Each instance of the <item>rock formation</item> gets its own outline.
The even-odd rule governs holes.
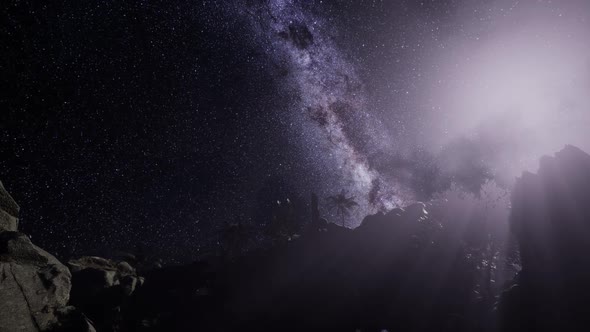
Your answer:
[[[71,307],[67,307],[71,286],[71,274],[67,267],[60,263],[55,257],[33,244],[28,237],[18,231],[18,206],[0,183],[0,300],[0,331],[41,331],[58,330],[93,331],[92,327],[81,314]]]
[[[110,331],[121,324],[121,308],[125,302],[136,290],[143,283],[144,279],[138,276],[135,269],[125,261],[117,262],[105,258],[85,256],[68,262],[68,266],[73,274],[72,283],[71,304],[80,309],[94,322],[100,331]]]
[[[127,296],[131,295],[135,290],[137,286],[143,283],[143,278],[137,275],[136,270],[128,263],[124,261],[117,262],[99,257],[86,256],[68,262],[68,266],[73,274],[73,283],[88,283],[88,287],[75,287],[74,292],[84,292],[84,296],[91,296],[97,291],[119,286],[123,294]],[[73,298],[78,294],[72,294]]]

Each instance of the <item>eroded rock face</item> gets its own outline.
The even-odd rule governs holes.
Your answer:
[[[71,286],[71,272],[53,256],[31,243],[28,237],[21,233],[8,231],[0,233],[0,299],[0,331],[42,331],[47,330],[57,323],[56,312],[67,305]]]

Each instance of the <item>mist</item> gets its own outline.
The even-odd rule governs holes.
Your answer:
[[[586,2],[564,2],[559,11],[540,1],[534,2],[498,1],[481,8],[468,7],[456,15],[466,33],[452,35],[440,45],[428,61],[431,69],[429,82],[422,95],[424,117],[418,126],[424,146],[444,161],[438,164],[442,169],[452,172],[455,164],[466,158],[464,149],[453,149],[454,145],[472,145],[478,167],[483,167],[479,183],[487,176],[508,187],[523,170],[534,171],[540,157],[558,150],[567,144],[573,144],[585,149],[589,149],[590,100],[590,45],[586,42],[589,29],[590,5]]]

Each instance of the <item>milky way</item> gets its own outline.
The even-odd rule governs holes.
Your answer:
[[[588,150],[588,126],[590,122],[590,101],[587,92],[590,87],[590,48],[586,40],[589,29],[589,2],[577,1],[548,2],[496,1],[476,8],[471,7],[455,19],[473,34],[467,36],[453,35],[447,42],[446,48],[427,61],[434,70],[429,71],[432,80],[421,96],[434,111],[429,114],[428,131],[424,138],[428,145],[444,145],[460,137],[469,138],[481,152],[481,158],[497,179],[508,183],[525,169],[535,171],[540,155],[554,153],[567,144],[574,144]],[[482,12],[486,23],[476,20],[470,15]]]
[[[402,187],[390,182],[384,183],[379,172],[370,166],[368,155],[375,147],[375,140],[385,141],[389,139],[384,129],[378,120],[372,117],[367,108],[365,88],[353,63],[342,53],[329,36],[333,29],[325,19],[308,12],[292,1],[272,1],[258,6],[238,8],[250,16],[251,28],[255,33],[257,42],[273,54],[273,60],[285,66],[288,74],[284,79],[287,89],[293,89],[299,98],[291,107],[289,114],[290,120],[301,125],[296,127],[302,132],[291,134],[297,136],[300,144],[306,147],[305,158],[314,159],[314,164],[322,179],[322,186],[319,190],[323,196],[330,195],[342,188],[352,193],[362,206],[362,214],[370,211],[390,209],[401,204],[410,195]]]
[[[326,207],[326,198],[345,189],[360,205],[347,221],[350,228],[358,225],[366,214],[440,197],[451,188],[475,194],[492,182],[506,191],[523,169],[530,169],[541,154],[552,153],[567,142],[588,149],[590,75],[587,36],[590,21],[587,1],[377,1],[266,0],[224,1],[155,0],[147,2],[6,2],[3,9],[7,17],[0,31],[4,40],[0,71],[5,94],[0,100],[1,180],[22,207],[20,228],[42,247],[63,256],[75,253],[101,254],[147,246],[169,260],[191,260],[201,252],[215,249],[218,231],[230,222],[243,221],[260,231],[269,220],[275,201],[289,198],[300,203],[302,221],[308,220],[309,196],[314,191],[320,198],[321,215],[333,220],[335,216]]]
[[[381,97],[374,91],[369,91],[359,72],[359,63],[333,41],[336,32],[329,17],[316,13],[299,1],[271,1],[238,9],[249,15],[250,27],[258,44],[272,54],[274,60],[286,67],[289,74],[281,81],[300,98],[289,110],[290,120],[301,125],[300,144],[307,147],[306,157],[315,159],[315,166],[322,170],[324,180],[321,192],[325,195],[341,186],[353,192],[363,203],[362,213],[389,209],[419,199],[429,199],[433,194],[447,190],[454,184],[476,194],[487,181],[494,181],[507,188],[523,169],[531,169],[541,155],[557,149],[569,142],[585,146],[587,135],[585,130],[586,116],[576,125],[558,115],[579,116],[586,113],[587,98],[578,93],[587,80],[587,50],[582,37],[588,29],[583,3],[575,1],[558,6],[548,3],[527,4],[516,1],[497,1],[484,4],[466,3],[458,7],[449,24],[443,28],[432,21],[416,19],[410,33],[415,38],[412,46],[415,52],[415,63],[404,57],[404,62],[416,67],[419,79],[403,81],[405,94],[418,84],[423,89],[412,97],[413,115],[405,123],[414,139],[400,144],[396,139],[401,128],[387,126],[405,110],[390,106],[389,112],[379,114],[368,99]],[[420,40],[425,31],[433,36],[430,40]],[[529,58],[532,53],[539,54],[534,60]]]

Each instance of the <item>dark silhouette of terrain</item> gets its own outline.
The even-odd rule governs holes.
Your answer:
[[[146,275],[146,282],[129,304],[129,329],[135,329],[142,324],[149,330],[269,330],[296,331],[319,330],[379,331],[385,328],[409,331],[470,331],[482,329],[481,322],[474,318],[485,318],[486,308],[476,297],[472,291],[477,281],[476,261],[470,259],[460,244],[459,234],[444,230],[438,222],[429,216],[425,204],[419,203],[409,207],[367,217],[358,229],[352,230],[330,223],[323,229],[310,228],[298,239],[267,249],[245,255],[229,262],[219,259],[186,266],[154,270]]]
[[[512,195],[511,227],[519,242],[522,265],[522,270],[502,297],[501,308],[503,316],[502,327],[508,331],[573,331],[588,330],[590,325],[590,156],[574,146],[567,146],[553,157],[542,157],[538,174],[525,173],[518,181]]]
[[[509,264],[508,253],[500,253],[498,234],[480,220],[449,220],[452,203],[415,203],[405,208],[367,216],[359,227],[352,230],[321,219],[318,196],[311,195],[311,223],[298,223],[293,204],[288,200],[276,203],[266,234],[275,238],[269,246],[243,249],[245,227],[240,222],[229,225],[220,235],[222,251],[189,265],[160,268],[129,256],[119,260],[85,257],[69,261],[67,268],[50,255],[31,244],[27,237],[17,231],[18,206],[3,189],[1,197],[3,227],[0,231],[0,263],[3,271],[12,271],[11,278],[0,278],[0,296],[8,295],[20,301],[2,303],[12,314],[0,315],[0,328],[26,326],[29,331],[191,331],[556,331],[584,331],[590,326],[590,187],[590,155],[570,145],[552,157],[543,157],[537,174],[525,173],[517,180],[511,199],[510,225],[519,247],[515,254],[523,269],[504,285],[503,266]],[[25,303],[35,303],[35,310]]]

